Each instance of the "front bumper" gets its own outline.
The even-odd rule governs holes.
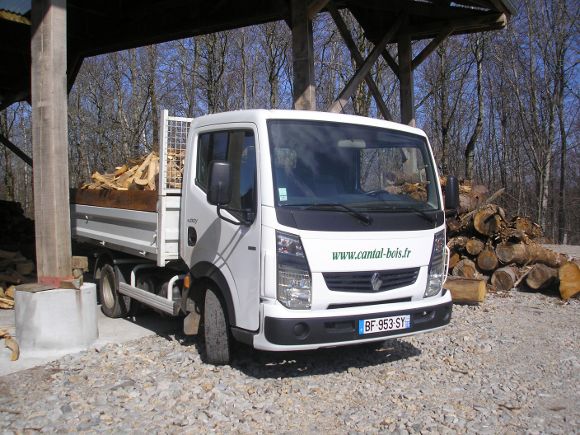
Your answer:
[[[452,305],[450,294],[444,290],[437,303],[426,304],[422,303],[409,303],[401,304],[401,309],[386,310],[325,317],[299,317],[289,318],[269,316],[267,312],[264,313],[264,325],[260,333],[253,337],[253,344],[256,348],[266,350],[303,350],[383,340],[390,337],[400,337],[433,330],[443,327],[451,321]],[[358,321],[368,319],[403,315],[410,314],[410,328],[363,335],[358,335]]]

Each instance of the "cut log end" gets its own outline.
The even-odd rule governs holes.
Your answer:
[[[566,301],[575,296],[580,294],[580,268],[577,263],[571,262],[567,262],[559,268],[558,275],[560,283],[559,289],[560,293],[562,299]]]
[[[487,293],[486,284],[485,280],[479,279],[474,279],[449,277],[443,286],[450,290],[453,302],[458,303],[476,304],[484,301]]]

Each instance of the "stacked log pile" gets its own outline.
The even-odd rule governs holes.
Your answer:
[[[30,219],[26,218],[19,203],[6,201],[0,201],[0,309],[11,309],[14,305],[14,285],[35,281],[35,264],[33,260],[35,253],[34,245],[35,235],[34,222]]]
[[[33,261],[26,258],[19,251],[8,251],[0,250],[0,309],[12,309],[14,306],[14,286],[19,284],[35,282],[35,265]]]
[[[156,178],[159,172],[159,158],[154,151],[146,156],[121,166],[116,167],[113,172],[102,174],[97,171],[92,174],[92,182],[83,184],[80,189],[134,190],[156,190]]]
[[[23,246],[29,251],[33,247],[35,234],[34,221],[25,216],[22,207],[20,203],[0,200],[0,249],[17,250],[21,250]],[[30,255],[27,251],[25,255]]]
[[[504,209],[490,201],[496,198],[501,192],[487,199],[482,189],[470,188],[469,192],[478,191],[478,197],[466,203],[462,200],[461,211],[456,217],[447,219],[447,245],[450,250],[449,276],[446,287],[451,289],[454,299],[466,302],[482,302],[486,292],[482,290],[482,283],[486,284],[483,288],[492,291],[509,291],[515,288],[534,291],[549,290],[559,290],[562,299],[566,300],[580,293],[580,271],[579,262],[541,246],[543,234],[541,226],[529,219],[521,216],[509,217]]]
[[[159,156],[155,151],[147,155],[117,167],[111,172],[103,174],[97,171],[92,174],[91,181],[82,185],[80,189],[115,190],[146,190],[153,191],[158,189],[158,179],[160,164]],[[185,150],[179,149],[170,149],[167,153],[167,180],[169,188],[181,188],[181,183],[185,154]]]

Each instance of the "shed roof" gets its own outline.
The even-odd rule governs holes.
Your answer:
[[[84,0],[67,0],[68,61],[69,85],[73,82],[84,57],[182,38],[279,20],[290,20],[290,1],[285,0],[103,0],[96,2]],[[406,10],[413,40],[432,38],[446,29],[452,28],[452,34],[459,34],[499,29],[505,26],[507,18],[515,12],[510,0],[390,0],[333,0],[338,8],[348,8],[363,27],[370,40],[377,41],[394,22],[399,13]],[[32,29],[30,23],[30,0],[0,0],[0,109],[13,102],[28,99],[30,91],[30,37]]]

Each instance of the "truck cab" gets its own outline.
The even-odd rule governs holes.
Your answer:
[[[447,265],[443,200],[436,165],[426,136],[421,130],[391,122],[355,116],[315,112],[250,110],[211,115],[193,119],[188,136],[181,195],[179,255],[187,267],[191,283],[184,296],[193,300],[205,315],[204,328],[218,327],[224,330],[205,339],[220,342],[213,351],[222,361],[231,337],[265,351],[299,350],[376,341],[439,329],[451,321],[451,294],[443,288]],[[214,309],[220,311],[209,316],[207,294]]]

